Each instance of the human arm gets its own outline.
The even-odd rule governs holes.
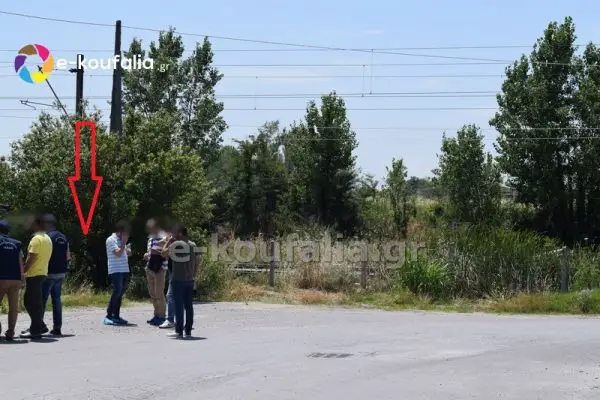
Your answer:
[[[21,280],[23,284],[25,283],[24,264],[24,255],[22,251],[21,251],[19,256],[19,260],[20,270]]]
[[[126,244],[128,239],[124,234],[121,238],[121,245],[119,248],[118,241],[110,237],[107,243],[108,250],[112,252],[115,256],[120,257],[127,253],[127,248]]]
[[[173,242],[174,242],[174,239],[171,235],[165,242],[162,248],[162,249],[161,253],[164,258],[168,258],[169,257],[170,247]]]
[[[27,273],[36,261],[37,261],[40,244],[40,240],[38,236],[34,236],[30,242],[28,248],[27,256],[25,262],[23,266],[23,273]]]
[[[148,261],[150,258],[151,253],[152,239],[150,238],[147,243],[147,251],[144,255],[144,260]]]

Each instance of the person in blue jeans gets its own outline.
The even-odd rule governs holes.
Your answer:
[[[47,277],[42,286],[43,310],[45,311],[49,296],[51,296],[53,316],[53,328],[49,333],[56,336],[62,336],[62,304],[61,300],[62,284],[66,275],[70,258],[69,243],[67,237],[56,228],[57,221],[54,216],[49,214],[45,218],[47,233],[53,244],[51,257],[49,263]]]
[[[106,241],[106,248],[108,263],[108,274],[112,284],[112,294],[108,304],[106,316],[104,320],[104,325],[127,325],[128,321],[124,320],[120,315],[123,296],[126,290],[129,273],[128,257],[131,255],[131,251],[127,243],[129,238],[130,226],[127,221],[121,221],[115,226],[115,231]]]
[[[188,239],[187,228],[183,225],[179,224],[172,227],[172,234],[164,248],[163,254],[169,257],[172,263],[172,270],[171,281],[173,296],[175,304],[175,332],[168,335],[169,337],[180,339],[184,338],[190,338],[193,327],[194,312],[193,305],[193,292],[197,266],[196,247],[195,243]],[[184,321],[184,311],[185,313],[185,324]]]

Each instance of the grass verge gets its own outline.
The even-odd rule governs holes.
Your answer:
[[[474,312],[528,314],[600,314],[600,291],[591,291],[572,293],[553,293],[521,294],[504,298],[500,297],[481,300],[456,299],[444,301],[433,301],[425,296],[417,296],[408,291],[402,290],[387,292],[338,293],[287,287],[272,289],[266,286],[250,284],[234,280],[227,285],[220,294],[204,300],[239,302],[259,302],[277,304],[340,306],[389,310],[424,310],[454,312]],[[68,308],[105,307],[111,294],[107,292],[95,292],[89,289],[81,289],[76,291],[69,291],[63,295],[63,306]],[[143,304],[144,300],[134,300],[125,299],[124,306]],[[7,313],[7,305],[5,300],[0,306],[0,312]],[[48,310],[52,305],[48,304]]]

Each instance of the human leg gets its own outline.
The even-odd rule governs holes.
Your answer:
[[[53,332],[60,334],[62,326],[62,298],[61,300],[62,292],[62,286],[64,279],[60,278],[58,279],[54,279],[54,283],[51,289],[50,295],[52,300],[53,318]]]
[[[183,335],[184,322],[183,317],[184,319],[184,287],[181,282],[173,281],[173,294],[175,305],[175,331],[177,335]]]
[[[157,315],[157,307],[156,284],[156,280],[155,273],[146,267],[145,274],[146,272],[146,278],[148,290],[149,295],[151,299],[153,307],[153,318],[152,318],[146,322],[155,326],[158,320]]]
[[[121,273],[114,273],[109,275],[111,281],[112,287],[112,291],[110,299],[108,304],[107,311],[107,319],[113,319],[117,315],[118,309],[118,300],[123,289],[123,281]]]
[[[21,281],[12,281],[6,292],[8,299],[8,305],[9,309],[8,316],[8,328],[4,336],[9,340],[10,340],[14,337],[15,333],[15,329],[18,317],[19,309],[19,295],[21,287]]]
[[[184,293],[184,304],[186,316],[185,327],[185,334],[190,337],[193,326],[194,313],[193,304],[193,288],[194,282],[186,282]]]
[[[45,276],[37,276],[35,277],[26,278],[26,289],[24,299],[25,306],[31,320],[31,324],[29,330],[29,335],[32,337],[38,337],[46,331],[43,321],[43,308],[42,287],[45,280]]]
[[[160,271],[155,273],[155,292],[157,299],[156,314],[162,324],[166,316],[166,300],[164,291],[165,287],[166,271],[162,269]]]
[[[120,324],[127,324],[128,322],[121,318],[120,314],[122,303],[123,298],[128,286],[128,273],[120,273],[120,291],[117,298],[116,310],[115,311],[115,316],[117,320]]]

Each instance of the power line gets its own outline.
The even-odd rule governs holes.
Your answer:
[[[288,67],[298,68],[302,67],[325,68],[334,67],[338,68],[387,67],[400,67],[423,66],[428,66],[432,67],[437,66],[456,66],[479,65],[502,65],[506,63],[502,62],[495,62],[453,62],[431,63],[346,63],[302,64],[217,64],[211,64],[211,66],[219,68],[246,68],[250,67],[257,68],[290,68]],[[14,61],[0,61],[0,68],[13,68]]]
[[[314,45],[299,43],[292,43],[244,38],[203,34],[186,32],[174,31],[179,35],[214,39],[241,42],[301,48],[346,52],[356,52],[366,54],[385,54],[415,57],[462,60],[471,61],[482,61],[494,63],[511,63],[515,60],[503,60],[482,58],[451,56],[427,54],[410,53],[362,49]],[[64,19],[45,17],[28,14],[0,11],[1,14],[41,20],[73,24],[93,26],[108,27],[113,28],[113,24],[92,22]],[[123,28],[135,30],[159,33],[165,32],[165,29],[161,29],[122,25]],[[562,65],[567,66],[572,63],[546,63],[541,64],[550,65]]]
[[[448,46],[426,47],[392,47],[356,48],[356,50],[369,51],[392,51],[415,50],[445,50],[486,49],[509,49],[526,48],[531,49],[533,45],[482,45],[480,46]],[[211,51],[216,52],[330,52],[333,51],[329,49],[299,48],[289,48],[275,49],[271,48],[229,49],[212,48]],[[115,49],[51,49],[55,52],[92,53],[113,53]],[[17,53],[18,49],[0,49],[1,52]],[[588,44],[575,44],[574,47],[584,47]],[[185,53],[191,53],[195,50],[184,50]]]
[[[463,127],[413,127],[400,126],[366,127],[358,127],[352,126],[352,130],[390,130],[413,131],[437,132],[458,131]],[[511,131],[578,131],[600,131],[600,127],[523,127],[521,128],[507,128],[502,130]],[[243,128],[252,128],[259,129],[264,127],[264,124],[260,125],[232,124],[227,124],[228,127]],[[497,132],[497,128],[479,128],[479,131]],[[336,129],[340,126],[316,126],[320,129]],[[199,127],[212,126],[215,124],[207,123],[205,124],[195,124]],[[36,119],[36,117],[24,117],[14,116],[15,118],[32,119]],[[100,111],[104,110],[107,111],[111,109],[96,109]],[[3,116],[6,117],[13,117],[11,116]],[[578,137],[585,137],[583,136],[575,136]],[[105,119],[101,119],[103,122]]]
[[[308,79],[360,79],[411,79],[432,79],[455,78],[459,79],[484,78],[502,78],[506,74],[457,74],[435,75],[429,75],[425,74],[421,75],[340,75],[230,75],[226,74],[223,79],[263,79],[267,80],[288,79]],[[71,74],[54,71],[51,77],[72,77]],[[112,74],[86,74],[87,77],[112,77]],[[7,77],[14,77],[16,73],[0,73],[0,78]]]
[[[398,107],[396,108],[345,108],[349,111],[456,111],[479,110],[497,110],[497,107],[443,107],[421,108],[417,107],[411,108]],[[257,107],[253,108],[225,108],[224,111],[306,111],[306,108],[260,108]]]
[[[378,93],[336,93],[336,96],[343,98],[367,98],[371,99],[382,98],[494,98],[498,92],[494,91],[450,91],[446,92],[400,92]],[[279,94],[220,94],[216,95],[216,99],[254,99],[258,100],[263,99],[320,99],[324,94],[322,93],[283,93]],[[109,99],[111,96],[99,95],[90,95],[85,97],[86,99],[95,100]],[[0,96],[0,100],[19,100],[25,98],[22,96]],[[25,96],[27,99],[50,99],[50,96]],[[64,99],[74,99],[74,96],[63,96]],[[178,95],[177,99],[183,99],[184,97]]]

